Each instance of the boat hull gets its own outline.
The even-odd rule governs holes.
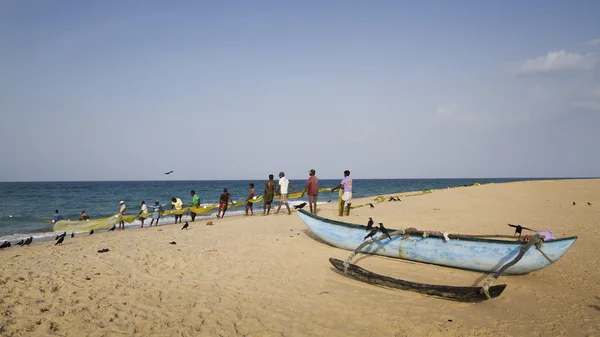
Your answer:
[[[397,234],[390,239],[376,242],[363,248],[360,252],[450,267],[483,272],[494,272],[515,258],[523,244],[516,241],[484,239],[461,237],[448,241],[435,237],[410,236],[406,238]],[[367,233],[366,226],[332,220],[313,215],[303,210],[299,210],[298,214],[307,227],[320,239],[332,246],[348,250],[355,250],[363,241]],[[535,246],[528,250],[520,261],[506,270],[504,274],[513,275],[526,274],[546,267],[551,264]],[[542,250],[551,261],[556,261],[562,257],[578,238],[568,237],[542,243]],[[395,230],[388,228],[389,233]]]

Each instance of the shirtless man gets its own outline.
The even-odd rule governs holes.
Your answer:
[[[276,185],[273,174],[269,174],[269,180],[265,185],[264,193],[263,206],[263,215],[269,215],[275,191]]]

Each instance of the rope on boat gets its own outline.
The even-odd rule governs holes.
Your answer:
[[[387,235],[383,235],[377,238],[373,238],[369,240],[364,242],[356,248],[344,262],[343,264],[344,266],[344,273],[348,272],[347,271],[347,268],[349,265],[354,256],[359,253],[362,248],[373,243],[383,240],[389,237],[385,236]],[[390,237],[398,235],[402,235],[405,234],[405,230],[398,230],[390,233],[389,232]]]
[[[547,256],[541,248],[542,248],[542,244],[543,240],[540,240],[537,244],[536,242],[536,247],[538,250],[551,264],[555,262]]]
[[[529,239],[527,243],[521,247],[518,255],[511,261],[502,266],[499,270],[492,274],[485,280],[483,285],[480,291],[483,292],[488,299],[492,299],[489,293],[489,289],[495,282],[505,270],[519,262],[528,250],[534,245],[541,245],[542,237],[536,234],[536,235]]]

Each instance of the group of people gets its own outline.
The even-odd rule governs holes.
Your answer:
[[[279,182],[275,183],[273,174],[269,174],[269,179],[265,184],[263,202],[263,215],[270,215],[271,207],[275,194],[279,195],[280,197],[277,209],[273,214],[278,214],[284,204],[290,216],[291,210],[288,201],[288,193],[290,189],[294,192],[298,192],[291,184],[285,176],[285,172],[279,172]],[[306,180],[305,187],[302,191],[301,198],[307,193],[309,206],[311,214],[317,214],[317,202],[319,190],[319,181],[316,175],[316,171],[312,169],[308,172],[310,177]],[[344,177],[340,184],[330,190],[333,191],[343,188],[343,191],[339,216],[343,216],[345,209],[345,214],[349,215],[351,205],[352,193],[352,180],[350,177],[350,170],[344,171]],[[219,207],[217,218],[223,218],[227,209],[229,204],[234,205],[231,195],[225,187],[219,199]],[[253,208],[254,202],[250,201],[256,199],[254,184],[250,183],[248,187],[250,192],[245,200],[245,215],[254,216]],[[165,205],[161,205],[157,199],[153,204],[150,227],[156,222],[157,227]],[[141,227],[144,227],[145,218],[148,217],[149,211],[145,201],[141,201],[141,207],[138,215],[141,222]],[[120,201],[120,206],[118,214],[120,215],[118,230],[125,230],[125,223],[122,218],[126,213],[126,206],[124,201]],[[183,210],[183,203],[180,198],[172,197],[170,210]],[[190,191],[191,201],[191,207],[200,207],[200,200],[194,189]],[[63,219],[58,210],[56,210],[53,219],[54,223]],[[175,224],[181,223],[183,214],[175,214]],[[83,210],[79,220],[89,220],[89,215]],[[197,214],[190,210],[191,221],[195,220]]]

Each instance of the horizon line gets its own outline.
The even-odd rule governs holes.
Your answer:
[[[435,178],[428,177],[424,178],[353,178],[353,180],[466,180],[485,179],[489,180],[494,179],[507,179],[530,180],[547,180],[588,179],[600,179],[600,177],[586,177],[564,176],[562,177],[558,176],[554,177],[549,176],[545,177],[469,177]],[[241,181],[262,180],[267,181],[268,179],[260,178],[262,179],[253,179],[190,179],[168,180],[118,180],[42,180],[20,181],[17,180],[13,181],[0,181],[0,183],[63,183],[86,182],[175,182],[198,181]],[[335,178],[318,178],[321,180],[338,180],[342,178],[337,177]],[[287,178],[291,180],[302,180],[307,178]],[[276,176],[273,180],[277,180]]]

